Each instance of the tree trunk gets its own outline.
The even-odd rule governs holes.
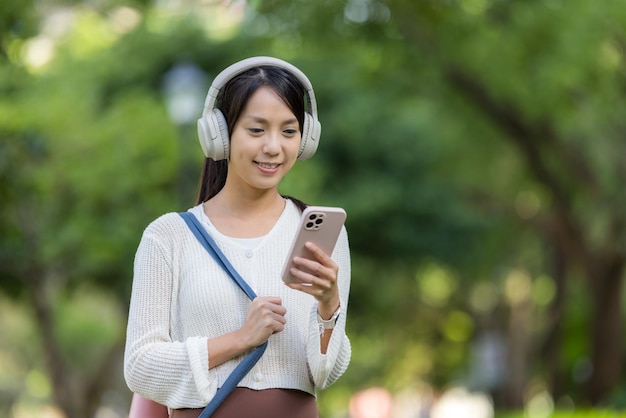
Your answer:
[[[553,214],[555,221],[555,231],[559,247],[565,258],[565,270],[574,271],[580,265],[588,275],[591,289],[590,296],[592,307],[590,354],[593,370],[585,390],[588,399],[594,406],[607,399],[619,382],[623,362],[621,357],[622,345],[621,293],[626,255],[620,245],[624,232],[620,213],[614,213],[612,222],[614,226],[606,238],[604,251],[594,256],[584,230],[585,223],[577,218],[573,209],[574,193],[588,195],[591,201],[599,202],[597,193],[598,183],[585,161],[584,156],[562,145],[566,143],[547,122],[539,123],[524,120],[522,113],[512,104],[496,100],[486,85],[479,80],[454,67],[447,71],[447,79],[468,99],[478,108],[519,147],[530,171],[552,196]],[[564,149],[560,172],[549,164],[549,155]],[[571,177],[577,180],[580,185],[578,192],[572,191],[565,180]]]
[[[553,264],[553,278],[555,282],[556,291],[555,296],[550,306],[549,313],[549,327],[543,347],[543,360],[547,371],[548,381],[551,393],[554,398],[558,398],[565,394],[566,380],[562,359],[563,311],[565,302],[567,268],[564,255],[558,245],[554,245]]]
[[[531,321],[532,307],[530,301],[527,299],[513,304],[512,303],[509,323],[508,336],[508,371],[504,394],[505,406],[512,408],[519,408],[523,406],[524,402],[524,392],[529,378],[528,367],[532,343],[529,329]]]
[[[75,416],[71,413],[74,409],[74,399],[80,399],[80,394],[74,391],[72,387],[72,382],[67,369],[62,353],[61,347],[55,332],[55,326],[54,315],[50,298],[48,293],[45,279],[39,280],[36,279],[29,282],[29,290],[33,303],[36,325],[38,326],[41,339],[42,353],[51,383],[54,401],[66,414],[68,418]],[[33,277],[38,277],[36,273],[29,273],[35,275]]]
[[[591,316],[591,338],[590,357],[593,368],[592,373],[585,388],[586,397],[593,405],[597,405],[607,400],[611,393],[618,385],[622,375],[623,360],[622,355],[622,335],[623,331],[622,308],[622,296],[624,269],[624,259],[619,257],[614,260],[595,270],[596,274],[591,273],[589,278],[593,296],[594,294]]]
[[[41,338],[42,350],[46,366],[51,382],[54,402],[64,413],[66,418],[78,418],[93,417],[100,405],[101,395],[107,388],[122,355],[123,355],[124,341],[124,335],[111,345],[95,375],[88,379],[77,376],[64,360],[61,345],[55,332],[55,322],[50,293],[46,291],[45,281],[34,280],[28,284],[33,303],[35,318]]]

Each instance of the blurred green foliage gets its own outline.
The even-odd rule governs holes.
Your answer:
[[[567,411],[559,412],[561,411],[556,411],[547,415],[547,418],[618,418],[622,416],[622,414],[617,413],[614,411],[609,410],[605,411],[599,410],[591,410],[589,411],[583,411],[571,412]],[[499,413],[495,415],[495,418],[519,418],[526,417],[528,414],[511,412],[512,413]]]
[[[598,374],[591,367],[599,358],[621,359],[623,259],[626,248],[624,141],[626,10],[619,1],[591,2],[582,0],[537,2],[406,0],[237,1],[230,5],[136,1],[69,2],[49,0],[38,2],[5,1],[0,14],[0,290],[0,413],[53,402],[70,417],[91,416],[102,404],[123,414],[130,400],[121,376],[121,358],[134,252],[144,226],[162,213],[192,206],[201,159],[193,122],[176,125],[168,116],[164,81],[179,64],[195,66],[206,77],[196,86],[204,93],[213,75],[234,61],[252,55],[277,55],[302,68],[314,84],[323,130],[322,143],[314,160],[298,163],[280,190],[311,203],[346,207],[353,260],[353,274],[348,325],[354,349],[351,367],[342,379],[319,397],[323,416],[346,416],[349,396],[368,386],[382,386],[393,392],[426,383],[438,392],[454,382],[489,392],[498,407],[523,407],[536,382],[547,387],[555,401],[565,399],[580,405],[601,404],[622,408],[623,366],[613,361],[614,373]],[[495,368],[492,376],[480,369],[480,341],[502,342],[507,354],[486,359]],[[595,393],[584,386],[597,381]],[[603,317],[602,306],[615,308]]]

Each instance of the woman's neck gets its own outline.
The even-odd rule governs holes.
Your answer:
[[[207,203],[215,205],[215,209],[219,212],[247,215],[261,214],[269,212],[275,211],[280,207],[281,212],[284,205],[284,200],[276,189],[251,193],[247,193],[240,190],[233,190],[225,186],[218,194],[211,199]]]
[[[204,211],[216,228],[225,235],[237,238],[251,238],[267,234],[275,224],[285,208],[285,201],[277,191],[256,196],[247,196],[241,193],[233,194],[224,189],[203,205]]]

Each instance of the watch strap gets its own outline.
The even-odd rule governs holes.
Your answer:
[[[319,328],[320,334],[322,336],[324,335],[324,331],[330,329],[334,329],[336,323],[341,311],[339,307],[333,314],[330,319],[326,320],[323,319],[319,313],[318,311],[317,314],[317,320]]]

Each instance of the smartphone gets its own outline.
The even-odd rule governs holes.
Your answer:
[[[282,280],[287,283],[293,283],[300,280],[291,274],[290,269],[294,266],[293,261],[294,257],[301,257],[310,259],[314,259],[312,253],[304,246],[306,242],[313,242],[323,250],[326,254],[331,255],[346,218],[346,213],[344,209],[336,207],[309,206],[302,213],[297,233],[292,242],[291,248],[284,264],[281,275]]]

